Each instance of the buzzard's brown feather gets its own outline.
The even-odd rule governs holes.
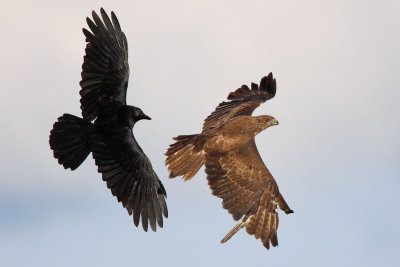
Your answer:
[[[275,211],[276,205],[274,201],[273,197],[274,196],[265,191],[260,200],[260,204],[256,214],[251,216],[246,226],[246,230],[248,234],[253,235],[258,239],[260,238],[264,246],[268,249],[270,243],[274,246],[278,246],[277,231],[279,220],[278,215]]]
[[[185,180],[189,180],[194,176],[204,163],[204,152],[202,149],[205,139],[198,135],[182,135],[174,138],[177,142],[170,146],[170,148],[166,154],[168,157],[165,164],[169,164],[170,178],[183,175]]]
[[[262,116],[254,117],[250,115],[262,103],[275,96],[276,90],[276,82],[271,73],[266,77],[262,78],[260,85],[252,84],[251,89],[244,85],[235,91],[230,93],[228,97],[231,102],[222,102],[217,107],[204,121],[202,134],[179,136],[175,138],[176,142],[170,146],[166,153],[167,157],[166,162],[170,172],[170,177],[183,176],[185,180],[192,178],[204,163],[208,182],[213,194],[222,199],[222,206],[233,216],[234,220],[242,219],[224,238],[221,242],[223,243],[230,239],[235,233],[245,226],[248,233],[260,239],[266,248],[278,245],[277,233],[278,223],[278,216],[275,210],[278,205],[287,213],[292,212],[283,198],[273,177],[263,162],[257,149],[254,138],[258,133],[278,122],[271,116]]]
[[[234,117],[244,115],[252,115],[253,111],[261,104],[274,97],[276,93],[276,81],[273,77],[272,73],[269,73],[269,75],[262,78],[259,86],[253,82],[250,90],[247,85],[243,85],[236,90],[230,93],[227,98],[233,101],[220,103],[216,108],[205,120],[203,126],[203,132],[204,132],[222,125]]]

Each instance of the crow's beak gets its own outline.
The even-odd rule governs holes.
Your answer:
[[[143,113],[141,115],[141,119],[151,120],[151,118]]]

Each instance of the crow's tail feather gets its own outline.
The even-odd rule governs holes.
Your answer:
[[[63,114],[54,124],[49,137],[49,144],[54,153],[54,157],[58,159],[59,164],[63,165],[65,169],[69,168],[73,170],[80,166],[87,157],[91,151],[88,143],[90,134],[93,130],[93,124],[90,122],[81,118],[68,114]]]

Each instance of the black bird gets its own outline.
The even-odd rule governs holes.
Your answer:
[[[149,221],[152,230],[156,232],[156,221],[161,228],[163,224],[163,214],[167,219],[168,213],[165,200],[166,192],[156,173],[155,173],[149,160],[135,139],[132,130],[136,122],[143,119],[151,120],[141,109],[133,106],[127,105],[126,100],[129,73],[127,40],[114,13],[111,11],[111,20],[101,7],[101,18],[93,11],[93,21],[87,17],[87,23],[91,31],[83,29],[87,44],[82,69],[80,87],[82,118],[67,114],[59,117],[50,133],[50,146],[59,162],[66,169],[76,170],[91,152],[102,178],[115,196],[133,217],[134,224],[138,226],[141,217],[143,229],[147,231]]]

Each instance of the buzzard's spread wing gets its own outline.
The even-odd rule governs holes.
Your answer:
[[[102,175],[103,180],[107,182],[107,186],[127,210],[130,215],[133,215],[135,225],[138,226],[140,218],[142,216],[142,224],[145,231],[147,231],[149,221],[152,229],[156,231],[156,221],[161,228],[163,225],[162,213],[166,218],[168,214],[165,200],[166,196],[166,192],[161,182],[154,171],[149,160],[139,146],[130,131],[130,134],[116,134],[111,137],[105,137],[100,134],[92,135],[91,145],[94,159],[99,171]]]
[[[274,97],[276,93],[276,81],[271,73],[267,76],[262,78],[259,85],[252,83],[251,86],[251,90],[248,86],[244,85],[228,95],[228,100],[232,100],[229,102],[223,102],[218,105],[214,112],[209,115],[204,122],[203,127],[203,132],[216,128],[234,117],[242,115],[251,115],[256,108],[262,103]]]
[[[80,93],[81,97],[81,108],[83,118],[87,120],[94,120],[98,115],[98,111],[100,103],[118,102],[124,105],[126,104],[126,92],[128,84],[129,73],[127,40],[114,13],[111,13],[111,21],[104,10],[105,9],[101,9],[101,14],[102,20],[93,10],[92,14],[94,22],[89,18],[87,18],[87,23],[91,31],[84,29],[83,30],[87,42],[81,76],[82,76]]]
[[[246,224],[247,231],[256,237],[261,239],[265,246],[269,249],[269,241],[275,246],[277,242],[276,230],[278,226],[278,217],[275,211],[276,204],[275,203],[279,195],[279,190],[275,181],[263,162],[258,152],[253,138],[251,141],[230,151],[222,153],[216,150],[212,152],[207,153],[205,164],[208,182],[213,194],[223,199],[222,206],[232,214],[234,219],[238,220],[244,216],[249,217],[249,223]]]

